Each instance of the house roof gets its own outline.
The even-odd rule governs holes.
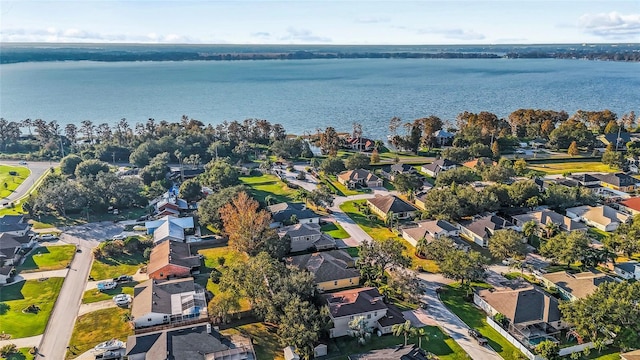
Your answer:
[[[533,221],[542,226],[552,223],[558,224],[562,230],[569,231],[588,229],[586,225],[579,222],[573,220],[565,216],[555,212],[551,210],[544,210],[518,215],[512,217],[522,223]]]
[[[468,167],[469,168],[474,169],[480,164],[488,166],[493,166],[497,165],[497,163],[491,159],[486,157],[480,157],[482,158],[477,158],[473,160],[462,163],[462,166]]]
[[[6,232],[21,231],[28,229],[29,225],[28,223],[24,222],[24,215],[5,215],[0,218],[0,233]]]
[[[559,321],[561,317],[558,300],[552,297],[543,291],[533,287],[526,288],[500,291],[493,291],[493,289],[488,289],[480,290],[477,294],[498,312],[509,318],[514,325],[539,321],[548,323]]]
[[[608,225],[612,223],[622,223],[626,221],[630,216],[621,213],[614,209],[610,207],[605,205],[600,206],[593,207],[589,206],[581,206],[567,209],[567,212],[572,212],[578,216],[601,225]]]
[[[12,248],[20,245],[29,243],[31,240],[29,236],[16,236],[6,233],[0,233],[0,249],[8,248]]]
[[[435,131],[433,135],[436,137],[447,138],[452,138],[456,135],[452,133],[442,129]]]
[[[627,142],[631,141],[631,137],[629,132],[621,132],[618,137],[618,135],[617,131],[616,133],[612,133],[604,134],[599,136],[598,139],[602,141],[605,145],[612,144],[615,146],[617,142],[619,147],[619,149],[624,146]],[[618,142],[619,137],[620,141]]]
[[[0,267],[0,275],[4,276],[8,276],[14,268],[14,266],[12,265],[7,265]]]
[[[422,167],[435,173],[439,172],[442,168],[454,166],[459,166],[459,164],[448,159],[439,159],[434,161],[434,162],[430,164],[424,165]]]
[[[153,235],[154,237],[154,242],[158,242],[164,240],[168,238],[178,239],[184,241],[185,237],[184,232],[184,228],[180,226],[180,225],[170,221],[166,221],[156,229]]]
[[[357,145],[361,144],[362,146],[366,148],[371,147],[375,145],[375,143],[372,139],[364,138],[357,137],[355,138],[351,138],[347,140],[348,143],[352,145]]]
[[[367,170],[363,169],[356,169],[354,170],[347,171],[338,175],[338,177],[345,181],[350,181],[357,182],[361,181],[370,182],[376,182],[381,180],[371,172]]]
[[[387,309],[387,305],[383,302],[383,298],[376,288],[370,287],[363,288],[360,288],[342,291],[330,294],[323,295],[328,304],[329,310],[333,318],[355,315],[370,311],[383,310]]]
[[[382,327],[386,327],[404,323],[406,320],[401,312],[393,305],[389,303],[386,315],[379,319],[378,318],[378,322]]]
[[[230,355],[230,352],[244,353],[250,351],[246,347],[234,345],[230,339],[224,337],[212,328],[208,333],[206,325],[196,326],[192,326],[144,334],[128,336],[127,343],[126,355],[130,356],[138,354],[145,354],[145,359],[192,360],[197,360],[222,359],[225,354]]]
[[[417,210],[414,206],[403,200],[399,198],[394,195],[387,195],[373,198],[367,200],[370,204],[386,214],[390,211],[397,213],[408,212]]]
[[[200,257],[191,255],[189,244],[170,241],[166,241],[156,245],[151,251],[147,268],[147,273],[152,273],[170,264],[191,269],[200,265]]]
[[[354,268],[354,260],[345,250],[333,250],[330,251],[294,256],[287,258],[287,263],[309,271],[310,273],[314,274],[315,280],[318,283],[356,277],[360,275],[359,271]]]
[[[315,223],[301,223],[294,225],[284,229],[281,232],[281,236],[288,235],[292,238],[303,236],[311,236],[321,234],[320,225]]]
[[[603,273],[595,272],[586,272],[574,274],[570,274],[565,271],[560,272],[550,273],[542,275],[543,278],[561,288],[568,293],[572,294],[575,298],[583,298],[594,293],[600,283],[616,281],[610,277]]]
[[[620,202],[622,205],[630,209],[640,212],[640,197],[631,197],[633,198],[626,199]]]
[[[621,359],[624,360],[640,360],[640,349],[620,354]]]
[[[477,235],[483,238],[490,236],[492,232],[503,229],[508,228],[513,226],[513,224],[507,220],[499,216],[490,214],[473,220],[462,223],[460,224],[468,230]]]
[[[449,232],[457,230],[455,226],[444,220],[430,220],[426,221],[421,221],[417,223],[418,225],[417,227],[409,228],[402,230],[406,233],[413,239],[418,240],[429,236],[433,237],[434,235],[443,231]]]
[[[288,221],[292,215],[296,215],[296,218],[299,220],[319,217],[320,216],[311,210],[307,209],[305,205],[301,203],[296,203],[284,202],[282,203],[275,204],[267,207],[272,214],[272,220],[275,222],[279,222]]]
[[[635,273],[636,269],[640,267],[640,263],[639,263],[635,261],[629,261],[627,262],[617,263],[613,266],[617,268],[618,268],[628,273]]]
[[[147,229],[156,229],[166,222],[170,222],[180,226],[184,229],[193,228],[194,226],[194,222],[193,217],[176,217],[168,215],[157,220],[144,222]]]
[[[195,284],[192,277],[191,278],[177,279],[164,281],[151,279],[139,284],[134,287],[134,297],[132,307],[132,316],[135,318],[151,313],[172,314],[172,295],[177,294],[191,292],[195,291]]]
[[[577,174],[571,175],[568,177],[579,182],[583,184],[586,183],[600,181],[599,179],[590,174],[586,173],[582,174]]]
[[[623,173],[617,173],[613,174],[594,174],[593,176],[600,180],[602,182],[610,184],[616,186],[620,187],[624,187],[634,185],[638,182],[638,180],[630,176]]]

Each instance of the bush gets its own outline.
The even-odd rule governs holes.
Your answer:
[[[217,258],[217,263],[222,267],[224,267],[226,260],[227,259],[221,256]]]
[[[4,357],[8,357],[8,356],[17,352],[17,348],[15,344],[9,344],[2,346],[0,349],[0,355]]]
[[[5,314],[10,310],[10,306],[7,304],[3,302],[1,303],[0,304],[0,315],[4,315]]]
[[[145,249],[143,253],[143,257],[148,260],[150,258],[150,254],[152,250],[152,249],[153,248],[149,247]]]
[[[222,275],[222,273],[218,270],[214,268],[211,272],[210,274],[210,278],[213,283],[218,284]]]

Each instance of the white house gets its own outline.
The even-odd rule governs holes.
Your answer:
[[[640,280],[640,263],[633,261],[627,261],[629,262],[617,263],[614,266],[614,272],[621,277],[627,280],[633,279]]]
[[[604,205],[594,207],[588,206],[580,206],[566,209],[566,216],[576,221],[581,221],[588,225],[603,231],[610,232],[615,231],[621,223],[625,223],[629,219],[628,215],[619,212],[611,207]]]
[[[145,226],[148,234],[153,234],[155,244],[166,240],[184,242],[185,240],[185,231],[189,230],[194,228],[194,221],[192,217],[186,217],[180,218],[168,215],[158,220],[145,222]]]
[[[433,177],[437,177],[437,175],[441,172],[453,169],[460,166],[459,164],[447,159],[439,159],[430,164],[424,165],[421,167],[421,171]]]
[[[445,220],[429,220],[427,221],[423,221],[417,222],[418,227],[405,228],[404,227],[402,237],[415,247],[422,238],[433,240],[445,236],[459,236],[459,229],[455,226]]]

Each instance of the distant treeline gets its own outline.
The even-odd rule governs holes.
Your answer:
[[[239,60],[283,60],[306,59],[356,59],[360,58],[427,59],[480,59],[513,58],[544,58],[579,59],[618,61],[640,61],[640,51],[634,48],[627,48],[616,50],[589,49],[568,49],[560,51],[558,49],[540,50],[525,49],[503,53],[456,51],[441,52],[381,51],[347,52],[305,51],[259,52],[229,52],[225,53],[217,52],[185,50],[174,49],[170,51],[124,50],[80,48],[39,49],[19,50],[3,51],[0,63],[40,62],[53,61],[100,61],[107,62],[130,61],[165,61],[210,60],[224,61]]]

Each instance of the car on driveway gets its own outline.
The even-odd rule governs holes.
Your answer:
[[[38,239],[41,241],[46,241],[53,240],[57,239],[57,236],[53,234],[42,234],[38,236]]]
[[[478,344],[483,345],[483,346],[487,344],[487,339],[475,329],[469,329],[468,332],[468,334],[472,337],[477,340]]]
[[[115,278],[113,278],[113,281],[118,283],[123,282],[129,282],[133,281],[133,276],[127,275],[122,275]]]
[[[111,238],[114,240],[122,240],[126,238],[127,237],[126,235],[121,233],[121,234],[116,235]]]
[[[116,305],[120,306],[124,306],[128,305],[131,301],[132,299],[130,295],[126,294],[119,294],[113,297],[113,299]]]
[[[117,287],[117,283],[113,281],[102,281],[97,284],[97,288],[99,291],[103,291],[115,289]]]

